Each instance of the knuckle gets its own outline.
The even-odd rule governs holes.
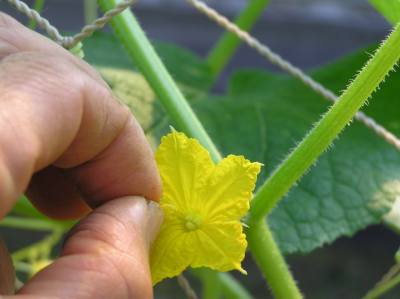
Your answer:
[[[65,96],[70,100],[75,93],[82,94],[85,84],[85,76],[65,59],[55,54],[36,52],[19,52],[10,55],[4,58],[1,63],[2,71],[0,77],[4,77],[6,83],[22,85],[26,89],[44,90],[48,93],[55,92],[60,95]],[[61,99],[64,97],[56,97]]]
[[[18,22],[13,18],[7,14],[3,12],[0,12],[0,27],[6,27],[6,28],[13,25],[17,24]]]
[[[18,46],[17,39],[20,34],[16,34],[16,29],[20,24],[14,19],[8,15],[0,11],[0,59],[6,56],[19,51]]]

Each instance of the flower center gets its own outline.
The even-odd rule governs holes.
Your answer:
[[[185,217],[184,224],[185,228],[189,231],[193,231],[199,229],[202,223],[202,219],[196,214],[190,214]]]

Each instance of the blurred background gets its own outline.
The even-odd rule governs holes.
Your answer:
[[[305,69],[309,69],[333,61],[341,56],[381,40],[387,35],[390,26],[370,5],[366,0],[271,0],[271,3],[251,33],[291,62]],[[310,298],[333,299],[339,298],[344,299],[359,298],[378,281],[394,262],[394,255],[400,244],[398,236],[383,226],[376,225],[360,232],[352,238],[342,238],[306,256],[289,256],[288,260],[301,288]],[[192,8],[183,0],[142,0],[133,8],[148,35],[153,39],[175,43],[190,49],[204,57],[223,31],[220,28]],[[83,5],[81,0],[47,0],[43,13],[57,28],[67,31],[78,31],[84,24]],[[278,71],[248,47],[242,46],[216,86],[215,92],[223,92],[229,74],[236,68],[245,67],[265,68]],[[252,291],[256,298],[268,298],[269,291],[256,267],[248,256],[243,267],[249,272],[248,278],[234,272],[237,278]],[[214,0],[205,2],[232,19],[246,4],[246,0]],[[159,284],[156,289],[156,298],[185,298],[174,279]],[[22,236],[19,232],[2,230],[12,251],[29,242],[28,238]],[[9,13],[26,24],[27,19],[14,11],[5,1],[0,1],[0,10]],[[382,298],[400,298],[400,290],[394,290]],[[33,238],[40,237],[33,234],[28,234]],[[30,6],[34,1],[26,1]],[[197,289],[196,280],[193,281]]]

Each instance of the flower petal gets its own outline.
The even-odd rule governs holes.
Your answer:
[[[194,247],[193,244],[193,238],[188,234],[184,232],[179,215],[173,215],[176,214],[172,211],[164,210],[164,221],[162,225],[158,236],[154,243],[152,244],[150,254],[150,264],[152,279],[154,285],[164,279],[178,275],[186,269],[192,260]]]
[[[190,265],[193,267],[209,267],[215,270],[222,271],[238,270],[243,273],[247,273],[241,268],[241,262],[244,258],[247,245],[247,242],[244,234],[242,230],[242,226],[239,222],[235,221],[233,222],[219,223],[202,227],[200,230],[196,231],[197,237],[196,243],[197,249],[195,257]]]
[[[252,192],[255,187],[258,173],[260,172],[261,164],[256,162],[251,162],[242,156],[229,155],[218,164],[214,169],[214,171],[210,176],[205,188],[202,190],[200,197],[204,198],[204,208],[208,212],[208,221],[226,221],[240,220],[247,212],[249,208],[249,202],[252,196]]]
[[[189,266],[196,267],[209,267],[216,270],[225,271],[236,269],[245,273],[241,266],[241,262],[245,255],[247,243],[240,220],[247,212],[249,208],[249,203],[261,165],[257,163],[253,163],[241,156],[228,156],[215,166],[208,152],[194,139],[188,138],[183,133],[173,132],[162,138],[160,146],[156,154],[156,158],[163,184],[163,194],[160,204],[164,211],[165,218],[158,237],[152,246],[150,256],[151,271],[154,284],[167,277],[176,276]]]
[[[187,137],[182,133],[175,131],[163,137],[156,154],[156,159],[162,180],[163,188],[163,197],[161,202],[162,206],[171,204],[179,207],[185,211],[190,212],[197,208],[202,209],[202,199],[198,197],[200,188],[204,187],[209,174],[212,172],[215,166],[209,154],[205,148],[201,146],[197,140]]]

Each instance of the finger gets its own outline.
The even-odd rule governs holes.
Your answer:
[[[0,295],[2,295],[13,294],[14,290],[15,280],[15,274],[12,262],[6,246],[3,240],[0,237]]]
[[[0,13],[0,57],[23,51],[31,51],[48,52],[49,54],[58,56],[67,61],[86,74],[101,85],[106,86],[106,85],[97,73],[89,65],[78,59],[62,48],[44,37],[28,29],[7,15]],[[52,186],[66,185],[70,185],[72,180],[66,177],[66,183],[60,180],[55,178],[47,182],[40,179],[44,175],[39,174],[33,179],[32,186],[33,192],[29,192],[35,203],[42,211],[51,215],[56,212],[56,217],[66,218],[75,217],[76,211],[80,214],[79,210],[74,209],[73,206],[83,208],[85,204],[80,201],[75,201],[74,205],[68,205],[66,209],[61,211],[57,208],[59,204],[63,204],[67,200],[67,196],[49,196],[53,194],[56,195],[56,192],[49,192],[43,189],[47,188],[56,189]],[[140,173],[139,179],[128,175],[122,171],[119,178],[114,178],[113,186],[120,184],[121,179],[126,180],[133,179],[133,183],[131,189],[143,191],[139,194],[153,193],[153,191],[145,192],[140,177],[147,180],[153,180],[154,173],[149,175],[145,173]],[[156,175],[155,182],[156,188],[152,187],[149,189],[156,189],[154,195],[150,198],[157,199],[160,187],[158,175]],[[112,196],[121,195],[125,195],[125,191],[117,195],[112,191],[117,188],[105,188]],[[108,195],[104,196],[100,190],[95,192],[101,196],[100,202],[108,199]],[[137,151],[132,151],[132,154],[143,152],[140,149],[141,143],[137,142]],[[78,145],[74,147],[81,153],[83,149]],[[131,126],[132,131],[136,131],[138,126]],[[133,165],[125,162],[125,167],[128,168]],[[79,198],[82,194],[75,194],[74,198]],[[69,156],[76,154],[72,150],[69,154]],[[91,184],[91,189],[96,188],[95,184]],[[47,193],[47,197],[43,197],[41,193]],[[86,189],[84,184],[78,188]],[[128,140],[134,137],[128,134]],[[149,151],[146,143],[145,151]],[[96,167],[91,168],[96,172]],[[145,168],[149,168],[148,162]],[[124,131],[131,131],[129,128]],[[103,162],[103,166],[108,164]],[[85,176],[80,176],[83,180]],[[86,171],[89,175],[93,174]],[[127,188],[123,187],[122,191]],[[145,158],[143,162],[147,162]],[[80,173],[76,170],[75,173]]]
[[[113,198],[133,194],[141,195],[156,200],[160,197],[160,182],[152,152],[140,127],[125,107],[114,100],[109,90],[80,70],[56,55],[30,52],[9,55],[0,62],[0,159],[0,199],[0,216],[4,215],[10,208],[17,197],[26,187],[33,173],[53,164],[60,168],[69,169],[72,178],[76,183],[90,205],[97,204]],[[53,198],[47,201],[50,206],[56,204]]]
[[[117,299],[131,298],[140,299],[152,298],[152,283],[150,277],[148,259],[149,231],[155,231],[152,227],[156,219],[161,224],[161,209],[150,208],[143,198],[135,197],[126,197],[111,201],[98,208],[74,228],[65,244],[61,257],[39,273],[19,291],[19,295],[37,296],[41,298],[54,298],[61,299],[65,298],[86,299],[98,298]]]

